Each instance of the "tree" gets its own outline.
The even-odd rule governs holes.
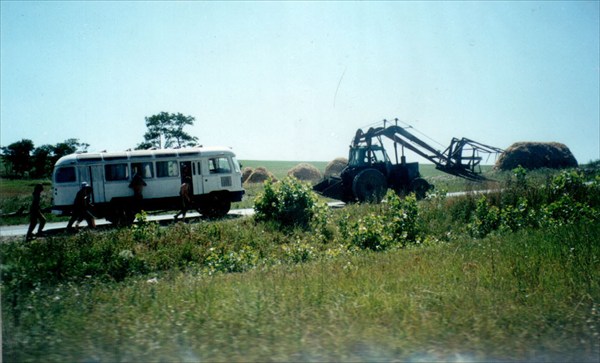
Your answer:
[[[78,139],[74,138],[70,138],[61,143],[57,143],[54,147],[53,145],[51,162],[53,166],[61,157],[77,152],[86,152],[90,144],[84,143],[80,143]]]
[[[164,112],[145,118],[147,129],[148,129],[144,136],[145,141],[139,144],[136,149],[147,149],[153,147],[160,148],[195,146],[199,140],[195,137],[190,135],[182,129],[186,126],[193,126],[195,118],[191,116],[186,116],[180,113],[175,114]]]
[[[3,160],[9,167],[14,175],[22,177],[30,170],[31,164],[31,153],[34,149],[34,145],[32,141],[28,139],[22,139],[22,140],[11,144],[6,147],[2,147],[2,156]]]
[[[51,159],[53,152],[54,147],[51,145],[43,145],[34,149],[32,156],[32,167],[29,175],[35,178],[40,178],[51,174],[53,166]]]
[[[77,152],[86,152],[89,144],[80,142],[75,138],[71,138],[55,145],[50,145],[46,144],[36,148],[31,140],[25,139],[2,148],[2,156],[7,172],[18,177],[23,177],[27,172],[30,177],[39,178],[51,175],[53,167],[57,160],[66,155]]]

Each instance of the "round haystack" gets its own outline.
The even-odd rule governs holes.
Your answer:
[[[326,166],[325,171],[324,177],[327,178],[333,176],[340,176],[342,170],[346,167],[348,163],[348,159],[343,157],[340,157],[333,160]]]
[[[262,183],[270,178],[274,181],[276,181],[277,180],[274,175],[265,168],[263,167],[258,167],[250,174],[251,175],[247,178],[246,183]]]
[[[246,182],[250,176],[253,172],[254,171],[252,168],[248,167],[244,167],[244,168],[242,171],[242,183]]]
[[[316,182],[320,181],[322,177],[321,172],[317,168],[310,164],[305,163],[301,163],[296,166],[288,171],[287,175],[295,177],[300,180],[303,181]]]
[[[520,166],[527,169],[548,168],[560,168],[577,167],[578,164],[575,158],[567,146],[561,143],[553,142],[519,142],[513,144],[501,154],[496,163],[495,168],[501,170],[511,170]]]

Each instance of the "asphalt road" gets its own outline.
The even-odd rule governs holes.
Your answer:
[[[11,226],[0,226],[0,238],[4,239],[10,237],[26,236],[28,225],[13,225]],[[45,235],[52,235],[65,232],[68,222],[54,222],[46,224],[43,231]],[[167,213],[169,214],[150,215],[146,218],[149,221],[159,222],[161,224],[167,224],[174,223],[174,213]],[[254,209],[250,208],[246,209],[239,209],[231,210],[226,218],[235,218],[254,215]],[[186,220],[191,221],[201,219],[202,217],[199,213],[190,211],[186,216]],[[105,219],[96,219],[96,226],[100,228],[112,225],[111,223]],[[340,208],[346,205],[342,202],[332,202],[327,204],[332,208]],[[87,222],[82,221],[80,227],[87,227]],[[35,232],[37,231],[37,226]]]

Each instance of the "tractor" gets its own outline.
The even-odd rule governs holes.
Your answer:
[[[379,203],[390,188],[400,195],[416,194],[417,199],[422,199],[433,186],[420,176],[418,162],[406,162],[405,149],[410,150],[432,162],[438,170],[473,181],[487,180],[481,174],[480,164],[483,158],[480,154],[502,154],[502,149],[490,146],[465,138],[459,139],[453,138],[448,148],[442,153],[408,131],[410,127],[400,127],[396,118],[395,124],[388,126],[385,119],[382,126],[369,128],[366,132],[358,128],[350,146],[348,164],[339,175],[326,178],[314,186],[313,190],[324,196],[346,202],[368,202]],[[393,141],[395,163],[390,159],[383,143],[384,138]],[[398,146],[401,146],[401,154],[399,158]]]

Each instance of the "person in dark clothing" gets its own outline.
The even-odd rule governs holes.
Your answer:
[[[134,209],[136,213],[140,212],[142,208],[143,193],[143,188],[147,185],[138,171],[137,170],[129,185],[129,188],[133,189],[134,195]]]
[[[40,206],[41,194],[43,190],[42,184],[36,184],[34,188],[32,202],[30,208],[30,222],[26,238],[27,242],[34,238],[33,231],[38,223],[39,221],[39,225],[37,235],[40,236],[44,227],[46,223],[46,219],[43,214]]]
[[[68,223],[67,228],[69,231],[73,230],[72,226],[75,221],[78,225],[84,218],[90,228],[95,228],[95,218],[90,210],[91,206],[90,200],[90,196],[92,192],[92,188],[88,186],[86,182],[83,182],[80,189],[77,193],[74,201],[73,212],[72,216]]]
[[[186,176],[183,182],[180,187],[181,209],[174,217],[174,220],[177,220],[180,215],[182,215],[182,220],[185,221],[185,217],[188,210],[192,206],[192,201],[190,193],[192,180],[190,176]]]

